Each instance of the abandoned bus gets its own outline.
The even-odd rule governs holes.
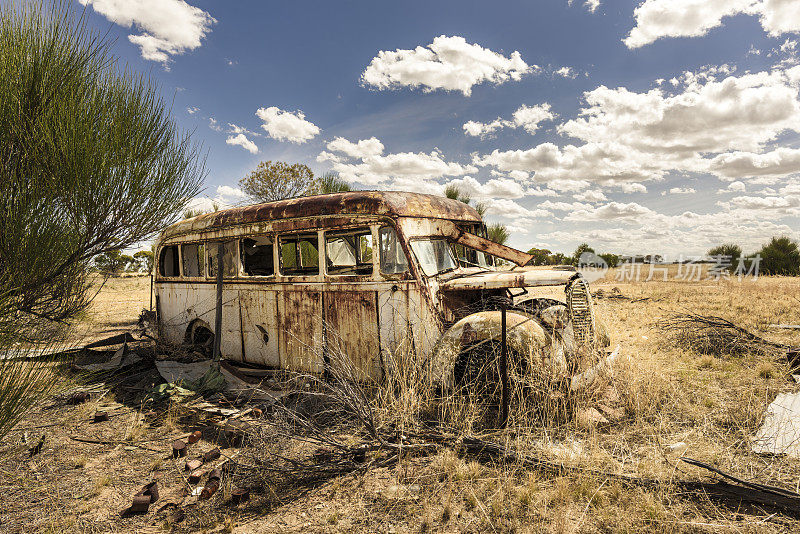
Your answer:
[[[180,221],[164,230],[157,243],[155,286],[158,329],[162,339],[175,344],[210,345],[214,331],[217,269],[222,269],[221,355],[226,359],[284,370],[322,373],[328,352],[335,350],[346,355],[360,373],[379,380],[387,370],[387,361],[403,347],[425,354],[441,354],[443,376],[453,371],[454,357],[441,347],[492,338],[499,327],[498,297],[513,298],[516,310],[508,315],[509,327],[537,348],[562,343],[556,365],[561,366],[568,342],[586,340],[595,335],[589,288],[575,270],[528,267],[532,256],[485,239],[485,226],[479,213],[465,203],[437,196],[402,192],[359,191],[297,198],[219,211]],[[537,296],[539,288],[560,289],[563,302]],[[222,265],[217,265],[218,247],[222,247]],[[554,335],[556,325],[562,333]]]

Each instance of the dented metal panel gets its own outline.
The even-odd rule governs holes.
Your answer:
[[[356,372],[362,377],[380,377],[380,338],[377,309],[377,292],[364,289],[360,291],[331,290],[324,293],[326,333],[326,350],[330,357],[334,355],[347,358],[351,361]]]
[[[277,292],[273,290],[247,288],[239,291],[240,296],[242,323],[242,335],[244,346],[244,361],[252,364],[278,368],[280,365]]]
[[[279,292],[277,296],[278,300],[279,348],[282,368],[297,371],[320,373],[324,370],[323,349],[323,328],[322,291],[311,289],[306,285]]]
[[[222,333],[220,350],[222,357],[237,361],[242,361],[243,357],[242,346],[242,339],[239,294],[239,289],[233,289],[223,288],[223,294],[222,317]]]

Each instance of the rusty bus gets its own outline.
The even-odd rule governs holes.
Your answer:
[[[597,335],[588,285],[574,269],[530,267],[531,255],[487,240],[485,226],[477,210],[459,201],[418,193],[361,191],[304,197],[214,212],[178,222],[164,230],[157,243],[155,286],[159,333],[169,343],[208,344],[214,333],[218,246],[223,248],[221,355],[226,359],[279,369],[317,373],[325,371],[325,353],[335,345],[365,375],[379,380],[387,370],[387,362],[403,345],[423,354],[437,354],[443,381],[451,382],[457,356],[462,344],[496,337],[500,324],[498,297],[514,299],[514,311],[508,313],[508,324],[518,338],[539,351],[548,346],[550,365],[563,369],[574,343],[590,341]]]

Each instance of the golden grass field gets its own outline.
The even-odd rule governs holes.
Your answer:
[[[609,478],[571,473],[553,477],[512,465],[481,464],[445,449],[431,456],[404,458],[396,466],[337,477],[287,497],[278,496],[239,507],[224,505],[198,507],[177,525],[161,514],[121,519],[118,514],[136,490],[152,476],[179,486],[182,474],[165,452],[171,440],[187,431],[169,413],[146,419],[139,408],[116,402],[112,393],[81,406],[37,407],[0,446],[0,532],[424,532],[799,532],[800,520],[755,507],[729,508],[699,495],[685,495],[668,482],[676,478],[698,479],[706,474],[676,460],[683,454],[715,465],[745,479],[797,489],[800,485],[800,460],[756,455],[750,451],[750,440],[776,393],[797,390],[785,364],[765,356],[715,357],[673,347],[654,323],[677,311],[721,316],[770,340],[800,346],[800,332],[767,328],[771,323],[800,324],[800,278],[762,277],[758,279],[687,282],[674,280],[674,267],[670,281],[620,282],[613,271],[591,286],[607,293],[618,287],[618,293],[641,301],[598,299],[595,313],[607,324],[613,345],[621,344],[620,355],[607,391],[624,410],[623,418],[606,426],[588,427],[572,422],[556,429],[512,428],[491,438],[544,454],[572,465],[658,478],[665,484],[653,489],[629,487]],[[89,336],[132,324],[148,303],[149,280],[145,277],[109,279],[77,329]],[[31,439],[43,432],[48,437],[42,453],[30,459],[21,441],[24,433]],[[87,420],[97,407],[119,414],[103,427],[90,425]],[[106,444],[77,443],[70,436],[99,436]]]

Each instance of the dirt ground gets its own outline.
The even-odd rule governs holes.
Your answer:
[[[536,447],[571,463],[597,469],[659,478],[665,484],[655,488],[630,487],[607,477],[569,473],[550,475],[513,465],[479,463],[446,448],[426,456],[405,457],[395,465],[335,477],[281,494],[255,495],[245,504],[232,504],[230,486],[225,484],[212,499],[195,503],[186,493],[194,487],[186,482],[185,459],[172,459],[171,443],[202,426],[177,406],[141,404],[140,397],[116,394],[114,380],[88,381],[69,374],[62,376],[64,390],[81,382],[93,391],[91,401],[73,407],[54,397],[35,408],[0,444],[0,532],[560,532],[798,532],[800,521],[768,508],[723,505],[704,496],[683,492],[668,482],[680,478],[700,479],[706,473],[677,461],[681,454],[705,461],[747,479],[797,490],[800,485],[800,459],[756,455],[749,449],[766,407],[778,393],[797,390],[786,364],[765,356],[715,357],[673,347],[655,323],[676,311],[719,315],[770,340],[800,346],[800,331],[772,329],[769,324],[800,324],[800,278],[762,277],[757,280],[729,280],[622,282],[612,273],[591,285],[608,296],[614,289],[630,299],[597,299],[596,312],[607,325],[613,344],[622,347],[611,386],[625,415],[609,425],[586,427],[576,424],[565,434],[543,435],[512,429],[491,438],[515,445]],[[132,325],[149,301],[149,278],[109,279],[78,328],[78,333],[93,339]],[[132,495],[151,480],[158,480],[161,496],[147,514],[122,517],[119,513],[130,504]],[[128,378],[127,386],[144,390],[159,382],[158,375],[147,371]],[[216,447],[211,437],[189,446],[189,458]],[[92,423],[95,411],[108,412],[109,421]],[[169,503],[188,503],[182,518]],[[28,452],[43,435],[45,439],[38,455]],[[240,451],[223,447],[221,462]]]

